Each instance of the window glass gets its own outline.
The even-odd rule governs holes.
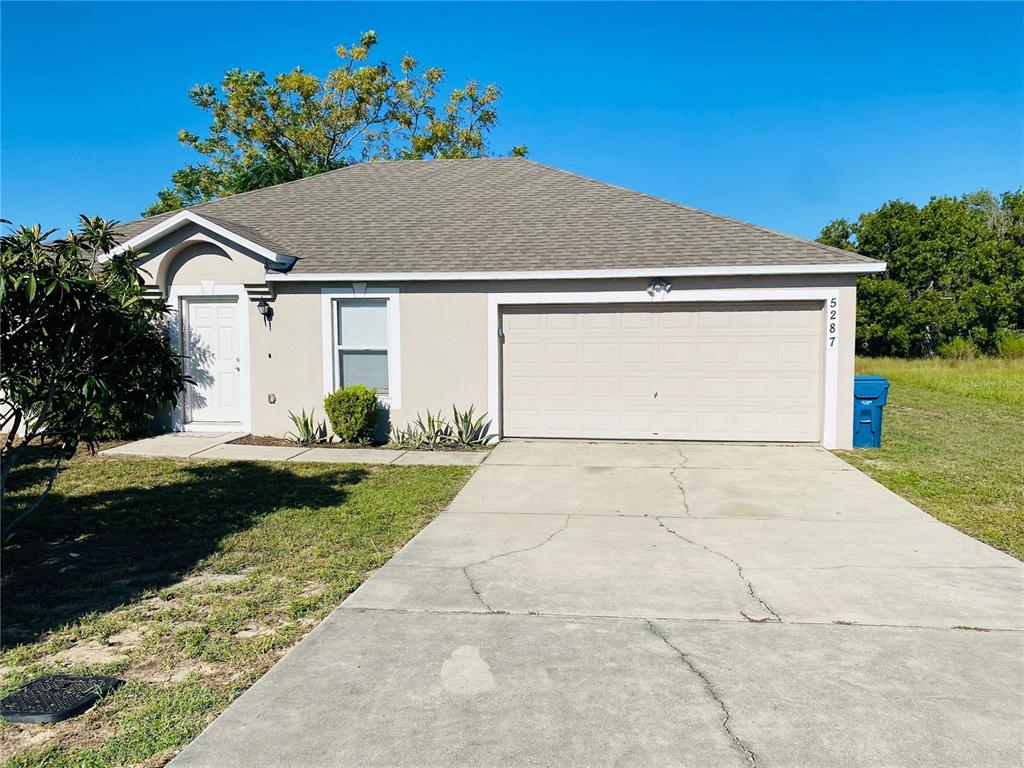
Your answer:
[[[337,302],[338,340],[339,346],[345,348],[366,348],[387,350],[387,300],[346,300]]]
[[[338,354],[341,388],[357,384],[361,384],[369,388],[376,388],[378,395],[384,396],[388,395],[388,360],[386,351],[352,351],[340,350]]]

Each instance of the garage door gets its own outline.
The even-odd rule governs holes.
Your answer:
[[[612,306],[504,307],[502,314],[503,434],[512,437],[565,437],[816,442],[820,440],[822,384],[822,304],[777,303],[721,305],[666,305]]]

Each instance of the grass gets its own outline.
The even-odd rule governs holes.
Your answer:
[[[115,674],[128,682],[84,715],[53,726],[0,725],[0,758],[6,766],[161,766],[401,546],[446,506],[471,472],[465,467],[374,467],[350,465],[206,462],[79,456],[61,474],[46,505],[21,525],[3,550],[3,609],[0,695],[40,674],[63,672]],[[16,470],[3,514],[11,515],[42,481],[41,466],[29,464]]]
[[[843,455],[845,459],[938,519],[1020,559],[1024,559],[1024,362],[990,359],[959,361],[864,358],[857,360],[857,373],[887,376],[892,383],[883,423],[883,448],[858,450]]]

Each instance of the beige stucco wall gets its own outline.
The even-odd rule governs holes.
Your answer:
[[[426,411],[449,410],[454,403],[461,409],[473,405],[479,414],[488,410],[488,298],[490,293],[629,291],[637,293],[638,301],[646,301],[647,278],[642,280],[508,281],[387,284],[388,288],[399,288],[401,327],[401,406],[390,413],[391,422],[400,426]],[[278,285],[272,328],[253,328],[253,432],[278,436],[291,428],[287,411],[314,408],[322,415],[323,361],[321,334],[321,284],[303,283]],[[701,289],[740,288],[839,287],[838,322],[837,445],[848,446],[852,436],[852,392],[855,316],[855,279],[851,276],[803,276],[758,278],[712,278],[672,280],[674,288]],[[269,394],[276,396],[276,404],[268,403]]]
[[[147,285],[159,286],[165,289],[165,296],[170,285],[198,284],[203,280],[227,283],[263,283],[267,262],[263,258],[240,247],[227,239],[189,223],[148,245],[145,249],[148,256],[138,262]]]
[[[148,246],[149,257],[141,265],[150,273],[146,280],[168,297],[175,286],[224,285],[249,285],[262,292],[273,286],[273,321],[267,325],[256,309],[256,291],[245,301],[249,330],[250,394],[248,400],[252,433],[279,436],[293,428],[287,413],[313,409],[322,417],[324,378],[321,288],[329,284],[296,281],[265,284],[266,266],[264,260],[189,225]],[[389,413],[391,422],[400,426],[426,412],[473,406],[479,414],[489,410],[488,325],[489,294],[520,293],[632,292],[645,304],[649,278],[608,280],[476,281],[389,283],[377,287],[398,288],[400,309],[401,403]],[[666,274],[674,290],[819,287],[838,289],[838,358],[836,435],[838,447],[849,447],[852,436],[852,386],[855,345],[855,275],[677,278]]]
[[[314,409],[323,419],[323,374],[321,334],[321,303],[320,286],[315,284],[301,284],[280,288],[273,302],[274,316],[268,325],[260,317],[251,327],[252,366],[252,430],[254,434],[280,436],[294,428],[287,413]],[[276,396],[276,404],[268,402],[271,395]]]

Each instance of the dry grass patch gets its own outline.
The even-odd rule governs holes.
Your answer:
[[[471,474],[466,467],[407,467],[274,463],[191,462],[168,459],[77,457],[61,475],[46,506],[20,528],[3,549],[3,637],[1,694],[40,674],[64,672],[115,674],[128,682],[83,716],[52,726],[0,725],[0,760],[11,766],[53,766],[162,765],[344,598],[443,508]],[[8,505],[14,509],[30,496],[42,473],[28,464],[14,474]]]

